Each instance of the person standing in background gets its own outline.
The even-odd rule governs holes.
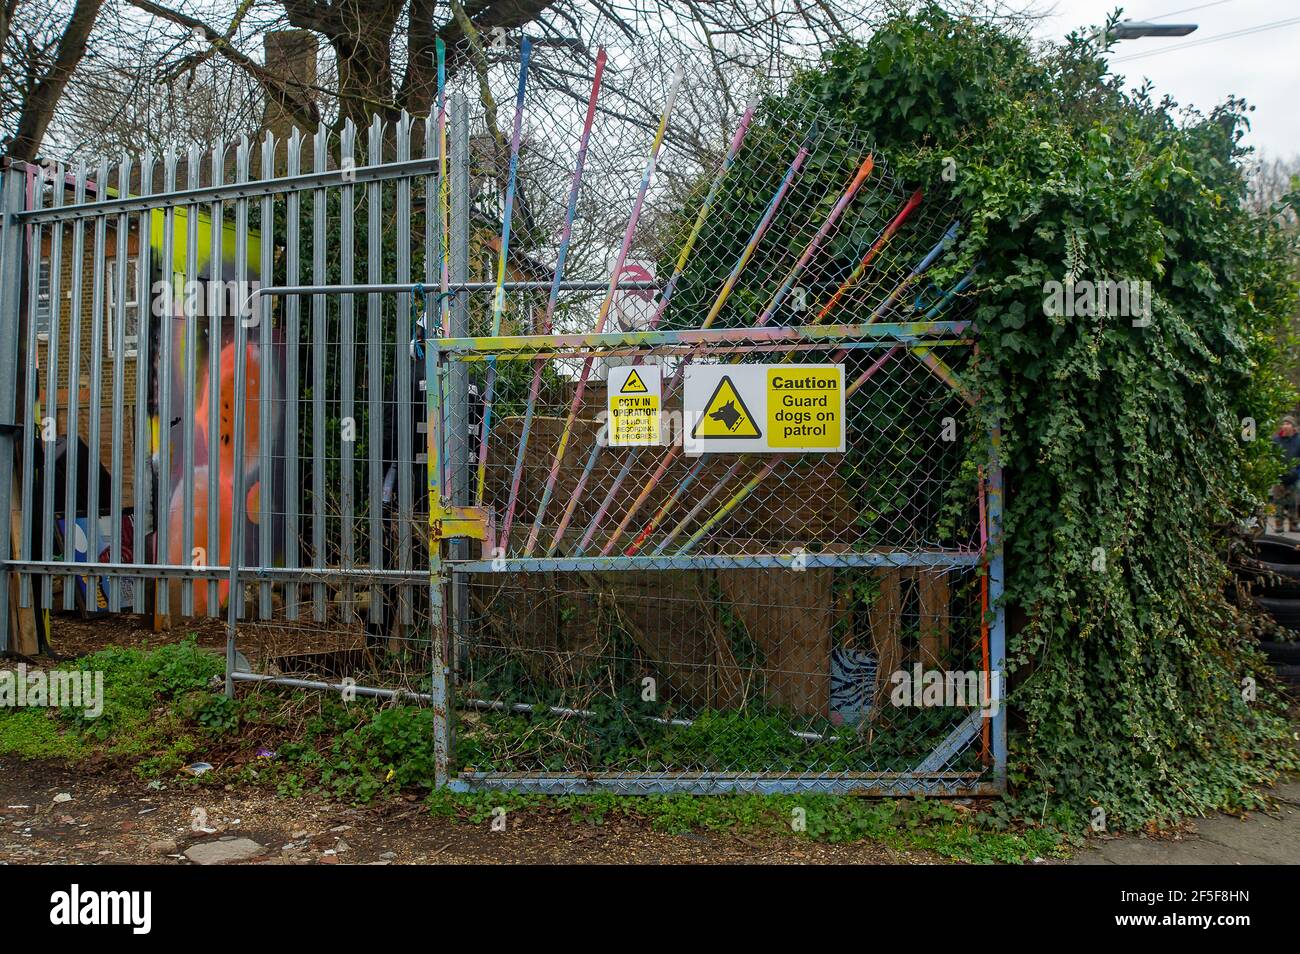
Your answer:
[[[1287,468],[1280,477],[1280,482],[1274,486],[1272,494],[1274,505],[1274,530],[1285,531],[1294,527],[1300,530],[1300,516],[1297,512],[1297,485],[1300,480],[1300,437],[1294,417],[1288,415],[1283,417],[1278,430],[1271,440],[1281,450]]]

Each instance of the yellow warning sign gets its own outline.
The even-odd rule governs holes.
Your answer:
[[[768,443],[771,448],[796,448],[802,450],[843,450],[843,427],[844,405],[842,366],[816,366],[807,368],[785,366],[767,368],[767,409]]]
[[[628,375],[619,393],[624,394],[643,393],[648,393],[648,389],[637,371],[634,368]]]
[[[755,418],[745,403],[729,375],[724,375],[719,381],[694,427],[691,436],[696,440],[719,439],[761,439],[762,433]]]
[[[608,395],[607,444],[612,447],[635,446],[654,446],[661,443],[662,379],[658,365],[643,365],[638,367],[624,366],[611,368],[607,377]]]

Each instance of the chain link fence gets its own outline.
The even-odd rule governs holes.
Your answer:
[[[630,356],[662,363],[665,389],[686,361],[819,367],[836,358],[846,371],[845,454],[672,454],[678,443],[654,448],[628,469],[635,448],[609,447],[603,395],[575,419],[571,441],[557,469],[554,516],[540,510],[574,385],[557,375],[543,387],[517,493],[516,533],[506,539],[499,524],[488,523],[481,557],[446,568],[469,589],[468,612],[455,631],[456,762],[467,782],[567,788],[598,784],[633,791],[748,787],[778,789],[783,781],[826,790],[974,790],[989,758],[982,722],[989,689],[981,555],[983,515],[979,476],[965,461],[961,442],[942,439],[971,425],[968,404],[885,325],[874,338],[754,345],[734,336],[700,345],[580,349],[598,361]],[[501,514],[508,495],[526,409],[500,412],[499,444],[488,451],[484,514]],[[560,359],[524,352],[494,357],[528,368]],[[926,344],[955,360],[967,352],[961,339],[939,339]],[[452,351],[447,363],[487,364],[487,351]],[[681,409],[665,399],[665,431]],[[939,674],[938,694],[926,674]]]
[[[596,290],[512,296],[500,310],[487,297],[471,305],[464,333],[436,344],[446,381],[461,375],[475,400],[467,448],[447,452],[438,492],[479,520],[472,544],[434,569],[447,582],[451,773],[463,785],[634,791],[786,790],[974,792],[993,784],[996,678],[990,667],[985,436],[961,377],[970,357],[968,273],[934,283],[958,229],[943,201],[897,184],[865,136],[794,99],[759,96],[708,152],[671,138],[655,153],[652,129],[631,129],[643,147],[639,164],[584,169],[581,196],[607,213],[572,220],[584,229],[582,258],[566,259],[561,279],[592,281]],[[716,405],[690,400],[687,379],[712,367],[738,381],[746,370],[842,368],[843,446],[830,453],[712,452],[692,435]],[[523,114],[518,170],[549,161],[558,175],[529,180],[527,223],[509,244],[547,262],[539,277],[555,279],[582,123],[535,102]],[[497,255],[509,186],[509,137],[484,136],[470,166],[496,203],[485,230]],[[651,433],[620,447],[616,396],[634,374]],[[725,434],[770,430],[774,420],[740,402]],[[621,276],[654,281],[654,293],[599,285]]]

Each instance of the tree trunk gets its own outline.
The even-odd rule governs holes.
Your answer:
[[[7,151],[11,159],[34,160],[68,82],[85,53],[90,33],[104,0],[77,0],[67,26],[60,39],[54,61],[47,73],[39,78],[23,105],[15,136]]]
[[[340,121],[350,119],[360,128],[365,128],[372,114],[377,113],[391,117],[395,110],[392,97],[392,77],[388,43],[371,35],[361,36],[344,35],[328,37],[336,54]]]

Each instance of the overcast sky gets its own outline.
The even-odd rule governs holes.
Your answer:
[[[1149,78],[1160,93],[1168,93],[1179,102],[1207,110],[1231,94],[1243,97],[1255,107],[1248,142],[1268,156],[1300,155],[1300,0],[1060,0],[1024,0],[1023,7],[1047,12],[1037,29],[1040,36],[1058,38],[1079,26],[1102,23],[1108,12],[1122,5],[1126,19],[1197,23],[1200,27],[1188,37],[1127,40],[1117,44],[1112,55],[1113,68],[1134,86]],[[1222,35],[1250,30],[1242,36],[1213,39]]]

